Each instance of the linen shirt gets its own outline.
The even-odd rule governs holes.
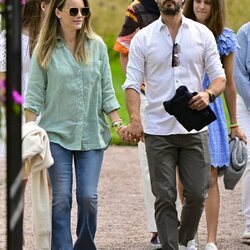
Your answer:
[[[239,29],[239,30],[237,34],[238,42],[240,47],[236,53],[234,67],[235,67],[234,76],[237,89],[237,90],[239,94],[242,98],[248,111],[250,111],[250,22],[249,22],[245,24]]]
[[[177,134],[185,134],[189,132],[172,116],[164,110],[163,103],[173,97],[177,88],[182,85],[186,85],[190,92],[197,92],[203,90],[202,85],[205,73],[206,71],[212,82],[216,78],[225,76],[217,49],[216,41],[211,31],[205,26],[182,16],[182,22],[174,42],[173,41],[167,26],[162,22],[161,17],[157,20],[143,29],[137,32],[131,42],[127,71],[126,80],[123,86],[123,89],[131,88],[140,93],[140,87],[141,83],[145,78],[146,85],[145,92],[148,100],[148,104],[145,110],[145,117],[144,132],[150,134],[162,135]],[[173,43],[179,43],[180,49],[179,55],[180,63],[178,67],[172,67],[172,57]],[[188,133],[196,133],[197,131],[193,130]]]
[[[101,39],[90,39],[86,42],[89,59],[89,63],[85,64],[78,62],[61,39],[58,39],[57,45],[53,51],[47,70],[42,69],[38,63],[35,53],[32,57],[27,93],[24,107],[38,115],[41,114],[41,118],[39,124],[48,134],[50,142],[58,143],[63,147],[70,150],[88,150],[106,148],[111,139],[109,128],[104,115],[120,107],[116,99],[113,88],[109,63],[106,46]]]

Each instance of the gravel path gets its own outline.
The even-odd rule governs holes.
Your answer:
[[[97,248],[105,250],[119,249],[124,250],[145,250],[149,249],[149,239],[151,235],[146,232],[146,224],[140,174],[140,169],[138,165],[137,148],[130,146],[110,146],[106,152],[99,188],[99,199],[98,228],[96,238]],[[219,250],[250,250],[250,241],[241,242],[241,235],[244,229],[244,221],[241,212],[241,205],[240,200],[241,188],[239,183],[234,191],[228,191],[224,189],[222,179],[220,179],[221,199],[221,209],[218,236],[218,246]],[[6,222],[5,218],[6,214],[6,193],[5,174],[6,170],[4,162],[0,161],[1,166],[0,178],[0,250],[6,249],[6,230],[5,228]],[[33,242],[31,215],[31,210],[29,184],[25,198],[25,211],[24,230],[27,250],[35,250]],[[199,228],[200,249],[204,249],[206,234],[205,219],[203,215]],[[72,232],[75,232],[76,218],[76,209],[74,204],[72,214]]]

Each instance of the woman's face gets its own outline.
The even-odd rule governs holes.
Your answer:
[[[64,7],[60,10],[57,8],[56,10],[56,14],[60,21],[61,25],[63,31],[67,31],[73,32],[78,30],[81,29],[85,16],[87,16],[89,12],[89,8],[85,8],[83,0],[66,0]]]
[[[197,21],[201,23],[206,24],[209,20],[211,16],[212,12],[212,5],[211,0],[194,0],[193,3],[193,10]]]

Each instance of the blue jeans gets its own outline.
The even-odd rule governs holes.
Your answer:
[[[94,240],[97,222],[97,189],[103,157],[104,151],[105,150],[75,151],[68,150],[55,143],[51,143],[51,152],[54,159],[54,164],[48,169],[52,187],[52,193],[53,197],[52,202],[52,250],[95,250],[96,248]],[[71,232],[71,218],[72,196],[72,187],[73,175],[72,160],[74,159],[76,182],[76,196],[78,208],[77,231],[76,229],[77,239],[73,247]]]

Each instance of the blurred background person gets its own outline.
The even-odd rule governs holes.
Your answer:
[[[238,126],[236,114],[236,89],[233,77],[233,64],[234,54],[237,48],[237,40],[235,35],[232,30],[225,28],[225,7],[224,0],[186,0],[183,13],[187,18],[190,18],[205,25],[213,32],[226,76],[226,87],[224,91],[225,102],[229,113],[230,129],[230,135],[232,138],[236,136],[242,140],[246,141],[246,136]],[[218,174],[220,169],[229,165],[229,156],[228,133],[227,125],[221,96],[215,98],[215,94],[208,90],[210,83],[210,78],[206,74],[203,84],[204,89],[207,90],[210,100],[210,106],[217,116],[217,120],[208,125],[209,135],[209,147],[211,159],[211,163],[210,184],[208,193],[208,197],[205,202],[205,207],[207,227],[207,233],[208,231],[206,250],[217,250],[216,242],[220,202],[220,197],[218,183]]]
[[[137,31],[145,27],[154,21],[159,18],[160,14],[158,7],[155,0],[135,0],[128,6],[126,11],[125,18],[122,28],[114,46],[114,50],[120,53],[120,61],[124,74],[126,74],[126,69],[128,61],[128,56],[130,43]],[[147,231],[152,233],[150,241],[151,249],[157,249],[161,248],[156,226],[154,214],[154,206],[155,198],[151,190],[150,179],[146,154],[144,142],[139,142],[138,145],[139,162],[141,169],[141,174],[142,178],[144,199],[146,215],[147,223]],[[141,112],[142,122],[144,119],[144,111],[147,104],[147,100],[145,96],[144,87],[145,89],[145,83],[142,83],[142,86],[141,90],[143,94],[141,97]]]
[[[238,93],[237,100],[237,115],[239,123],[242,128],[245,132],[248,138],[250,138],[250,75],[250,21],[241,27],[238,31],[237,35],[239,47],[236,53],[234,64],[235,67],[234,76]],[[248,162],[242,178],[242,210],[245,217],[245,230],[242,236],[243,239],[250,239],[250,145],[249,140],[247,145],[248,149]]]

